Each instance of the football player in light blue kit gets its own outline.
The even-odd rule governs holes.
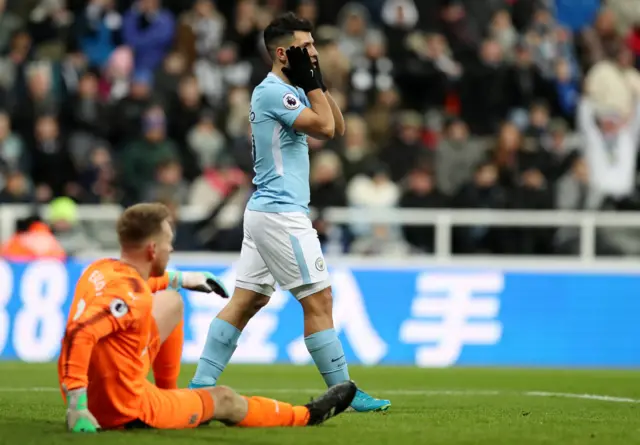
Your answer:
[[[192,388],[215,385],[235,350],[242,331],[251,318],[268,302],[277,282],[283,290],[289,290],[301,303],[304,314],[304,332],[306,346],[327,385],[332,386],[350,379],[343,349],[333,324],[331,287],[319,241],[308,215],[308,206],[310,197],[307,135],[330,140],[335,133],[344,134],[344,121],[340,110],[324,86],[309,22],[289,13],[274,20],[264,31],[264,41],[273,61],[272,71],[253,92],[250,113],[256,191],[248,203],[244,220],[244,238],[237,270],[236,287],[231,300],[211,323],[205,347],[195,375],[190,384]],[[359,390],[351,406],[358,412],[381,411],[388,409],[391,401],[377,399]]]

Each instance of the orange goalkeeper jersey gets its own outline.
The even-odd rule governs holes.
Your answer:
[[[62,344],[58,367],[60,385],[68,390],[85,387],[88,391],[89,411],[102,413],[101,417],[110,419],[113,426],[136,419],[140,412],[140,395],[151,365],[148,352],[149,344],[158,340],[157,329],[152,314],[153,292],[167,288],[169,282],[168,275],[145,282],[134,268],[118,260],[104,259],[93,263],[84,272],[77,283]]]

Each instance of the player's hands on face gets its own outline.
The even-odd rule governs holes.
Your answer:
[[[88,404],[86,388],[81,388],[69,391],[65,391],[67,399],[67,404],[66,419],[68,431],[76,433],[95,433],[101,428],[98,422],[88,409]]]
[[[208,293],[215,293],[224,299],[229,298],[229,294],[221,280],[213,274],[209,272],[182,272],[182,287],[194,291]]]
[[[286,52],[288,63],[288,67],[283,68],[283,72],[293,84],[300,87],[307,93],[316,89],[321,88],[316,75],[316,69],[312,61],[306,48],[295,47],[291,46]]]

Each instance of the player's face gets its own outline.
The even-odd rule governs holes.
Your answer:
[[[164,275],[166,268],[168,264],[170,255],[173,250],[173,240],[174,234],[171,225],[168,221],[164,221],[161,234],[157,237],[152,262],[152,266],[150,275],[153,277],[158,277]]]
[[[314,45],[314,40],[310,32],[296,31],[294,34],[294,40],[291,46],[301,47],[307,49],[312,60],[316,65],[318,58],[318,53]]]

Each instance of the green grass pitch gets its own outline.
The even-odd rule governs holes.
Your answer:
[[[216,444],[262,445],[419,444],[507,444],[512,445],[541,444],[640,444],[640,372],[618,371],[481,369],[458,368],[437,370],[386,367],[352,368],[351,375],[362,388],[376,395],[390,398],[393,404],[389,412],[368,414],[346,413],[322,426],[311,428],[247,430],[230,428],[216,424],[189,431],[157,431],[107,432],[91,436],[66,434],[64,427],[64,410],[57,388],[56,366],[52,364],[28,364],[0,361],[0,444],[14,445],[86,443],[112,445],[118,444],[137,445]],[[287,366],[236,366],[226,369],[221,382],[249,395],[257,394],[303,404],[324,388],[315,368]],[[193,366],[184,366],[180,382],[185,386],[193,371]]]

